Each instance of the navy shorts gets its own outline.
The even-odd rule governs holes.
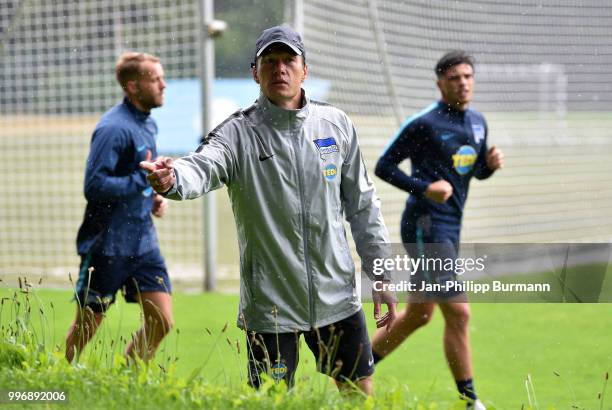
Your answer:
[[[94,252],[81,256],[81,261],[79,277],[76,287],[76,297],[80,306],[90,308],[95,312],[104,312],[115,300],[116,292],[121,289],[126,301],[133,303],[138,301],[137,294],[145,292],[162,292],[171,293],[171,285],[164,260],[158,248],[137,257],[115,256],[110,256]],[[89,267],[93,268],[90,275]]]
[[[402,215],[401,230],[402,241],[406,250],[411,258],[423,258],[431,262],[426,269],[418,269],[410,279],[411,283],[416,283],[417,289],[435,289],[425,291],[421,294],[429,301],[438,300],[442,301],[465,293],[454,288],[447,291],[445,287],[446,282],[458,280],[454,269],[448,269],[441,263],[436,263],[432,260],[445,261],[449,259],[455,260],[459,255],[460,223],[450,223],[433,220],[430,214],[424,213],[418,213],[409,205]]]
[[[260,373],[267,373],[278,382],[285,380],[289,386],[293,385],[295,372],[299,361],[299,338],[302,333],[307,345],[312,352],[317,362],[317,371],[330,376],[339,381],[358,380],[372,375],[374,371],[372,352],[363,311],[362,309],[349,317],[324,327],[308,331],[297,331],[293,333],[260,333],[250,332],[247,336],[247,344],[249,384],[257,389],[260,384]]]

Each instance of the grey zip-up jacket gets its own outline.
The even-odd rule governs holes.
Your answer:
[[[335,107],[303,98],[303,109],[285,110],[273,104],[262,94],[253,105],[232,115],[212,131],[197,151],[174,162],[177,183],[166,196],[172,199],[192,199],[223,186],[227,186],[237,227],[240,253],[240,304],[238,318],[238,327],[263,333],[288,332],[321,327],[349,317],[361,308],[355,280],[355,268],[349,248],[343,222],[343,213],[350,226],[364,269],[370,278],[372,258],[386,257],[388,235],[373,184],[362,159],[354,126],[345,113]]]

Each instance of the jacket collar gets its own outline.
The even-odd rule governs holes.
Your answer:
[[[302,88],[302,107],[296,110],[284,109],[274,104],[261,92],[258,99],[258,103],[265,121],[271,123],[275,128],[282,129],[289,129],[299,127],[307,117],[310,108],[310,104],[309,100],[306,96],[304,91]]]
[[[131,103],[127,97],[124,97],[123,102],[123,103],[132,114],[133,114],[134,118],[140,121],[145,121],[150,116],[150,112],[143,112],[139,110],[136,106]]]
[[[465,114],[469,109],[469,108],[463,111],[458,109],[454,106],[446,103],[444,101],[440,100],[438,104],[439,104],[439,110],[452,116],[456,116],[463,117]]]

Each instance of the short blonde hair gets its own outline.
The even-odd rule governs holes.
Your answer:
[[[141,64],[146,61],[150,61],[158,64],[161,60],[157,57],[146,53],[136,52],[124,52],[118,59],[115,68],[117,81],[121,85],[122,89],[126,90],[127,82],[129,81],[136,80],[144,74],[140,68]]]

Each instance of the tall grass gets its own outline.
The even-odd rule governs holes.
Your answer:
[[[225,336],[227,325],[216,332],[204,327],[203,337],[212,337],[214,348],[206,352],[201,363],[194,362],[194,371],[186,378],[177,376],[175,363],[179,358],[170,352],[168,346],[162,347],[162,357],[148,363],[140,361],[129,366],[121,353],[128,341],[121,335],[113,334],[102,324],[97,334],[76,363],[70,364],[64,359],[63,346],[50,344],[56,339],[53,333],[54,307],[44,303],[26,280],[20,280],[20,288],[12,292],[11,296],[2,298],[0,306],[1,339],[0,350],[0,388],[6,390],[33,391],[64,391],[69,399],[61,408],[106,408],[150,409],[154,408],[175,409],[195,408],[244,409],[277,408],[306,410],[323,408],[346,409],[366,408],[415,409],[439,408],[434,404],[427,405],[413,398],[406,387],[398,386],[374,397],[364,397],[359,394],[340,395],[331,382],[320,383],[321,379],[299,380],[291,390],[283,383],[278,384],[270,377],[264,374],[260,390],[254,390],[247,385],[245,373],[241,373],[239,380],[233,380],[222,372],[225,365],[247,369],[242,351],[245,347]],[[212,354],[224,357],[224,365],[220,370],[222,378],[213,377],[214,383],[204,376]],[[227,355],[227,349],[220,349],[224,343],[232,348],[233,354]],[[458,401],[455,408],[462,409],[466,404]],[[178,339],[181,331],[177,327],[174,331]],[[35,407],[41,404],[27,403],[23,405]],[[46,406],[57,406],[56,402]]]
[[[322,377],[301,376],[290,391],[284,384],[276,384],[272,378],[264,376],[262,387],[257,392],[246,385],[246,346],[227,330],[227,325],[212,328],[209,322],[203,321],[197,338],[209,347],[202,349],[201,356],[180,357],[178,346],[182,331],[178,327],[173,330],[174,335],[163,343],[155,360],[128,365],[122,355],[128,342],[126,337],[103,322],[97,334],[76,363],[70,364],[65,361],[63,347],[54,343],[59,335],[54,334],[56,315],[54,305],[39,296],[34,286],[22,278],[19,289],[7,293],[3,290],[0,307],[0,390],[65,391],[69,401],[61,408],[125,408],[129,409],[178,408],[247,409],[274,408],[306,410],[323,408],[346,409],[465,409],[465,403],[459,400],[443,401],[433,393],[417,397],[404,382],[391,381],[387,384],[376,382],[376,396],[365,398],[360,395],[340,395],[330,379]],[[525,404],[524,409],[551,409],[535,398],[537,377],[528,376],[525,384],[526,390],[516,392]],[[598,408],[606,409],[607,373],[602,385],[598,385]],[[192,371],[179,376],[176,365],[179,359],[189,362]],[[566,408],[580,408],[572,390],[573,400]],[[115,315],[113,322],[123,321],[122,315]],[[25,404],[39,409],[40,404]],[[563,379],[568,389],[573,390],[570,384]],[[59,406],[48,402],[47,408]]]

